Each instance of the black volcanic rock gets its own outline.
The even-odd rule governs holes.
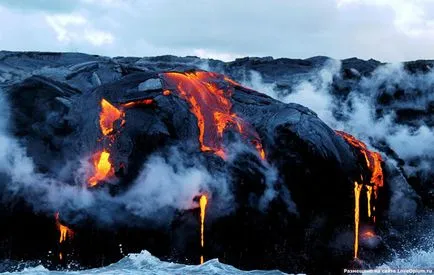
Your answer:
[[[74,260],[87,267],[110,263],[121,258],[119,244],[123,245],[125,254],[145,249],[162,258],[183,262],[196,263],[200,254],[246,269],[260,268],[269,269],[276,268],[291,272],[336,272],[352,260],[352,240],[354,217],[354,179],[367,174],[368,168],[350,146],[309,109],[295,103],[285,104],[261,93],[232,82],[217,74],[209,78],[222,91],[231,91],[229,98],[233,112],[257,134],[266,153],[267,161],[260,159],[254,147],[233,127],[224,132],[223,144],[235,153],[225,160],[210,152],[202,152],[199,137],[198,119],[178,87],[170,87],[165,75],[167,71],[196,73],[206,65],[211,70],[223,71],[240,81],[247,70],[259,71],[265,82],[276,82],[290,88],[300,75],[308,75],[328,61],[328,57],[316,57],[303,60],[263,58],[245,58],[226,63],[212,60],[207,63],[199,58],[167,56],[146,58],[122,57],[111,58],[73,53],[24,53],[0,52],[0,85],[11,106],[11,133],[35,164],[35,170],[45,176],[59,178],[66,187],[77,186],[76,172],[85,159],[90,163],[91,155],[104,149],[110,150],[110,159],[114,169],[114,178],[89,191],[105,195],[97,196],[91,209],[75,205],[76,201],[55,204],[57,208],[42,200],[48,191],[33,189],[32,184],[23,191],[12,194],[7,188],[12,176],[4,172],[1,188],[4,192],[2,219],[8,226],[0,231],[5,259],[40,259],[49,249],[56,252],[45,260],[57,261],[57,252],[67,251],[69,260]],[[228,177],[235,202],[230,208],[216,186],[210,188],[205,248],[200,248],[198,230],[198,209],[175,209],[165,206],[156,217],[145,217],[131,211],[124,204],[107,206],[130,191],[145,164],[156,154],[167,160],[172,156],[175,146],[188,167],[204,166],[217,183],[219,177]],[[102,136],[99,122],[103,98],[120,109],[128,103],[151,100],[145,104],[124,109],[126,121],[114,123],[113,139]],[[351,82],[373,72],[380,63],[373,60],[346,59],[342,65]],[[59,210],[63,222],[77,233],[72,241],[59,245],[53,215]],[[419,199],[403,179],[399,187],[411,196],[408,200],[393,199],[396,204],[405,202],[418,209]],[[379,208],[378,227],[388,227],[387,207]],[[336,90],[356,85],[344,79],[346,85],[336,85]],[[365,259],[375,264],[381,260],[372,255]],[[394,248],[381,246],[381,252],[385,255]],[[274,194],[265,207],[262,200],[270,194]],[[404,214],[404,222],[412,218],[413,211]],[[32,228],[32,235],[28,236],[22,227]],[[393,176],[399,178],[401,174],[393,169]],[[278,174],[274,178],[268,174],[274,171]],[[182,169],[175,163],[173,170]]]

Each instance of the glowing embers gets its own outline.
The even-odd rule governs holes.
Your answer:
[[[93,157],[94,172],[93,176],[90,177],[88,181],[89,186],[92,187],[96,186],[99,182],[105,180],[110,177],[114,174],[114,170],[111,163],[110,162],[110,153],[105,150],[104,151],[96,153]]]
[[[59,241],[59,243],[62,243],[68,239],[66,238],[72,238],[74,234],[74,232],[66,226],[61,224],[60,221],[59,217],[59,213],[58,212],[55,214],[56,224],[57,228],[60,234]]]
[[[235,81],[228,82],[226,78],[219,74],[201,71],[197,72],[182,73],[174,72],[162,74],[166,91],[170,89],[176,90],[181,98],[188,102],[191,111],[197,119],[197,123],[199,130],[199,139],[201,151],[209,151],[223,158],[227,157],[223,145],[223,135],[225,130],[230,127],[238,132],[245,138],[253,142],[261,158],[265,159],[265,153],[263,152],[262,145],[255,130],[232,111],[232,104],[230,100],[233,92],[233,86],[237,84]],[[221,84],[225,87],[221,89]]]
[[[370,239],[376,237],[376,234],[371,230],[365,230],[361,235],[362,239]]]
[[[201,246],[203,249],[204,245],[204,225],[206,213],[206,208],[208,200],[206,196],[207,195],[201,195],[199,202],[200,210],[201,229]],[[201,256],[200,261],[201,265],[204,262],[204,258],[202,254]]]
[[[119,121],[121,126],[124,125],[125,121],[124,119],[125,115],[124,112],[116,108],[106,100],[102,98],[101,103],[100,124],[100,128],[103,135],[106,136],[110,134],[114,131],[115,123],[117,121]]]

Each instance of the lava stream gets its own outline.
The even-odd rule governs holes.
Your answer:
[[[359,215],[360,211],[359,207],[360,193],[363,185],[356,182],[355,183],[354,189],[355,203],[354,215],[355,229],[354,249],[354,258],[357,259],[358,257],[358,253],[359,233]]]
[[[229,80],[225,77],[216,73],[206,72],[182,73],[173,72],[162,74],[164,84],[167,90],[171,89],[177,91],[182,99],[189,103],[190,110],[196,117],[199,130],[199,139],[201,151],[209,151],[223,158],[227,157],[222,145],[224,132],[229,126],[236,130],[244,137],[253,142],[261,158],[265,160],[265,154],[258,136],[255,130],[232,111],[232,104],[230,98],[233,92],[233,86],[238,83]],[[218,85],[225,82],[228,88],[223,89]]]
[[[95,154],[93,158],[94,170],[95,170],[93,176],[89,178],[88,182],[90,187],[92,187],[96,186],[99,182],[104,180],[110,177],[114,174],[114,171],[110,162],[109,157],[110,159],[110,154],[108,151],[104,150],[101,152],[99,152]]]
[[[101,103],[100,124],[100,128],[103,135],[106,136],[114,132],[114,125],[116,121],[120,120],[120,124],[123,125],[125,122],[124,118],[125,116],[124,112],[123,112],[115,107],[105,99],[102,99],[100,105]]]
[[[371,177],[369,182],[366,184],[373,184],[373,194],[376,201],[378,197],[378,191],[381,186],[382,188],[384,184],[383,181],[383,173],[381,163],[382,165],[382,159],[381,155],[377,152],[369,151],[366,144],[358,140],[353,136],[344,132],[340,131],[334,131],[339,135],[345,139],[348,143],[361,152],[364,156],[367,166],[371,173]],[[371,198],[372,194],[371,190],[368,188],[368,197],[369,195],[368,203],[369,211],[368,209],[369,216],[371,216],[370,205]],[[373,218],[375,223],[375,212]],[[375,204],[372,209],[375,211]]]
[[[122,104],[123,107],[128,108],[134,107],[142,105],[149,105],[153,103],[153,100],[151,99],[145,99],[141,100],[133,101]]]
[[[370,204],[372,193],[372,186],[367,185],[366,187],[367,189],[366,196],[367,194],[367,203],[368,217],[371,217],[371,204]]]
[[[201,246],[204,247],[204,224],[206,212],[207,198],[205,195],[202,195],[200,198],[199,205],[200,203],[200,209],[201,227]]]
[[[61,224],[60,221],[59,217],[59,213],[57,212],[55,215],[56,221],[56,225],[59,231],[60,235],[59,239],[59,243],[66,241],[67,237],[72,238],[74,232],[66,226]]]
[[[204,225],[206,212],[207,198],[204,194],[200,198],[199,202],[200,208],[201,229],[201,246],[203,249],[204,245]],[[204,258],[202,254],[200,258],[200,263],[202,264],[204,260]]]

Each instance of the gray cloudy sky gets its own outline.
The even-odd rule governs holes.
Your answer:
[[[434,0],[211,0],[46,0],[0,0],[0,50],[76,51],[113,56],[146,56],[166,54],[191,55],[229,60],[242,56],[264,56],[305,58],[317,55],[326,55],[336,58],[359,57],[364,59],[373,58],[385,61],[401,61],[413,59],[434,59]]]

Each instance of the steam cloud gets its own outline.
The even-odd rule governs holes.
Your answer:
[[[434,98],[432,90],[434,82],[434,69],[424,74],[420,73],[412,74],[403,69],[403,64],[389,64],[378,67],[370,77],[363,77],[351,90],[343,101],[336,96],[332,94],[332,84],[342,78],[341,71],[341,62],[336,60],[329,60],[323,67],[302,79],[289,91],[277,91],[275,83],[264,83],[259,72],[251,71],[249,77],[243,80],[243,84],[256,90],[261,91],[274,98],[286,103],[293,102],[301,104],[311,109],[332,128],[349,132],[372,146],[376,146],[378,142],[384,142],[406,162],[405,172],[409,175],[419,172],[429,173],[434,161],[434,133],[433,128],[426,125],[424,121],[411,121],[411,124],[400,121],[395,110],[406,108],[417,110],[426,110]],[[392,95],[399,88],[403,91],[408,100],[393,101],[389,106],[379,106],[377,102],[382,93]],[[379,116],[376,108],[383,109],[383,113]],[[414,162],[410,167],[409,162]],[[353,68],[353,72],[357,73]]]
[[[0,186],[4,194],[4,198],[12,201],[17,197],[23,197],[37,211],[41,211],[50,215],[60,210],[61,217],[71,223],[77,223],[87,218],[97,221],[102,225],[120,225],[124,224],[133,225],[131,221],[136,220],[143,223],[150,219],[155,224],[168,225],[177,211],[198,208],[197,196],[204,194],[211,196],[212,208],[210,212],[214,217],[231,213],[236,207],[234,200],[231,183],[227,171],[210,171],[202,165],[203,160],[191,158],[175,147],[171,148],[169,154],[155,153],[144,163],[141,171],[128,190],[115,196],[109,195],[108,188],[102,188],[90,190],[86,187],[90,166],[86,157],[80,161],[80,167],[74,173],[74,184],[62,182],[62,174],[75,169],[73,164],[67,162],[59,174],[51,177],[38,172],[31,158],[27,156],[26,150],[17,139],[8,133],[9,113],[7,100],[1,92],[0,102],[0,175],[5,177]],[[258,205],[259,209],[265,210],[270,201],[277,196],[274,186],[277,180],[277,173],[274,168],[267,164],[262,164],[261,171],[265,176],[266,187]],[[231,162],[240,153],[250,149],[239,142],[232,145]],[[289,193],[285,193],[285,200],[288,204],[288,209],[293,209]]]

